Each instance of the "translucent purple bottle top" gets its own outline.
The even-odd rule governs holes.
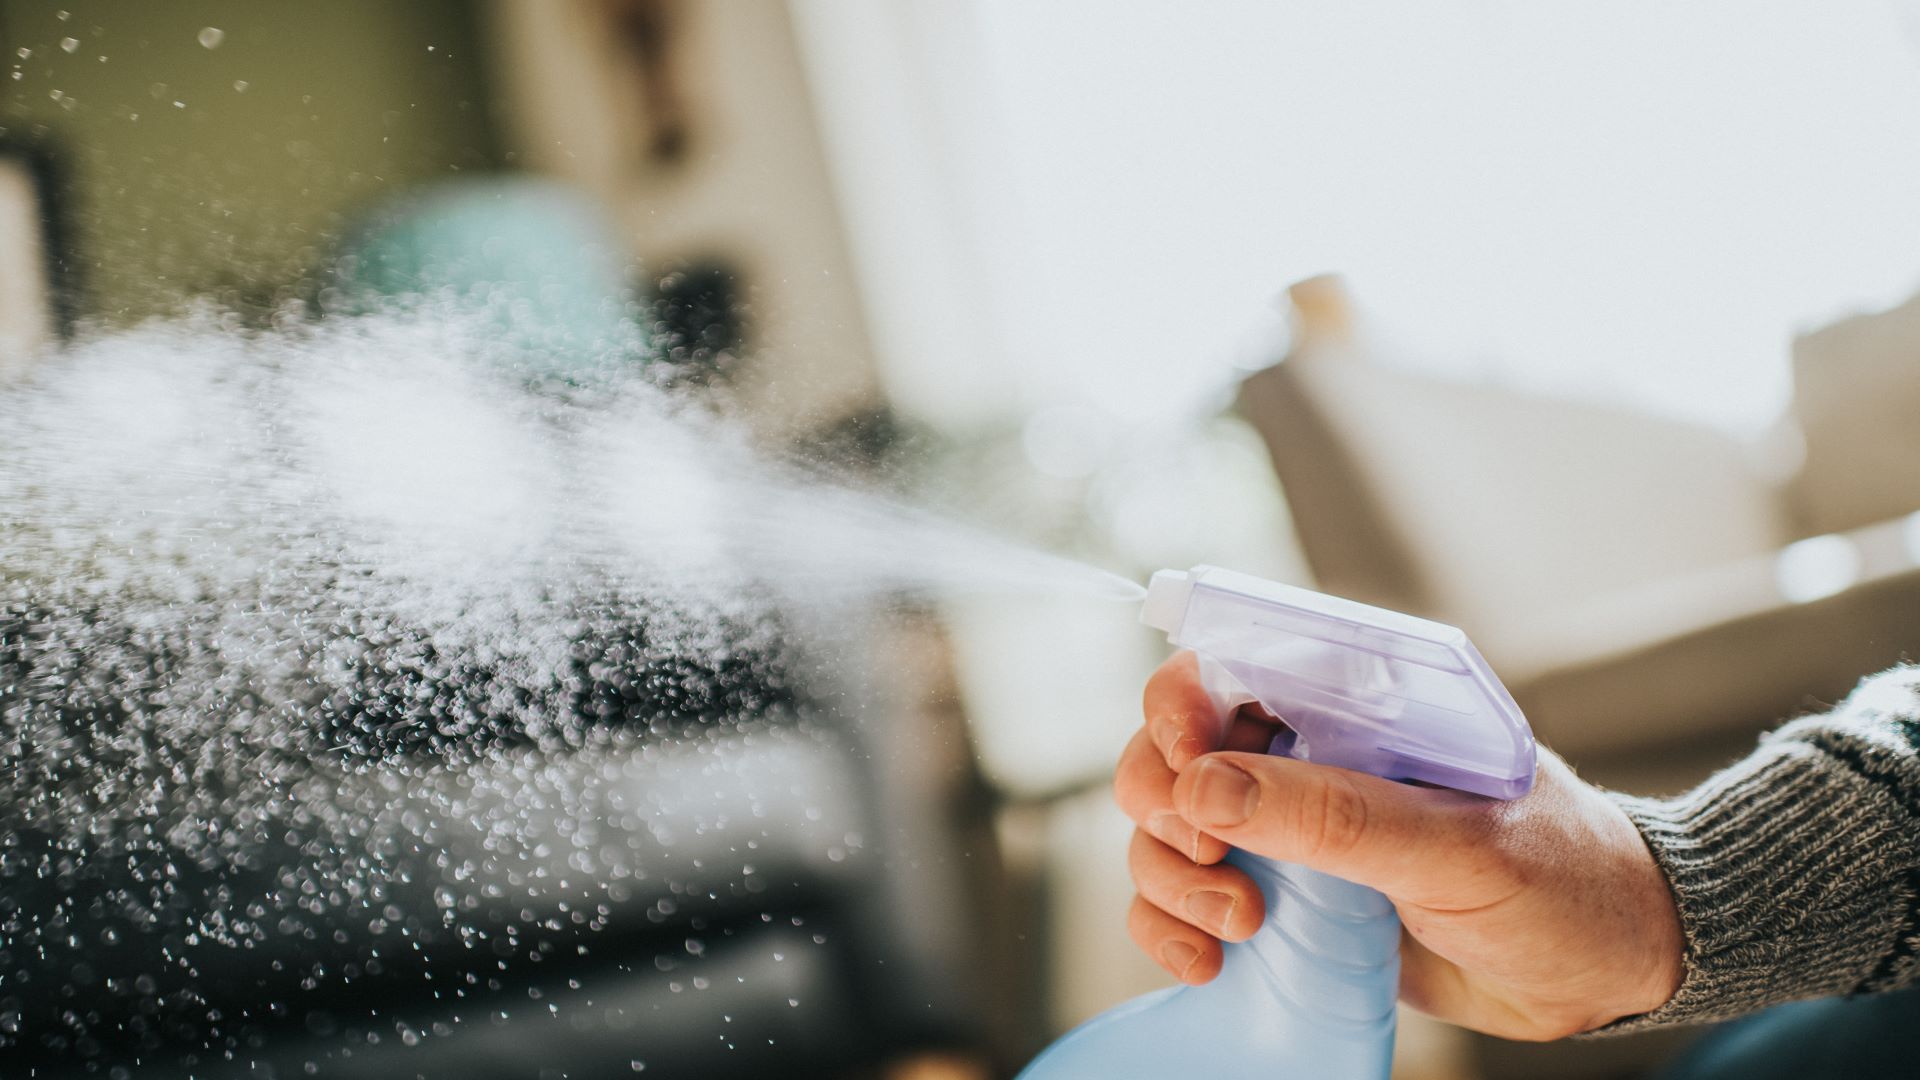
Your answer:
[[[1287,726],[1272,748],[1275,753],[1395,779],[1420,781],[1499,798],[1515,798],[1532,786],[1536,755],[1534,740],[1521,710],[1464,633],[1455,627],[1214,567],[1201,566],[1189,571],[1161,571],[1152,576],[1141,621],[1166,632],[1172,644],[1196,651],[1215,695],[1261,703]]]

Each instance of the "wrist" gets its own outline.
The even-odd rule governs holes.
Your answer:
[[[1617,827],[1616,845],[1622,865],[1621,881],[1640,931],[1631,954],[1637,957],[1637,971],[1629,981],[1626,992],[1613,1014],[1602,1023],[1655,1012],[1669,1003],[1682,986],[1685,971],[1686,937],[1673,887],[1649,844],[1631,817],[1618,805],[1607,799]]]

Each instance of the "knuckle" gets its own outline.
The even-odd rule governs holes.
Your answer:
[[[1129,909],[1126,922],[1129,935],[1136,944],[1151,954],[1156,943],[1163,935],[1163,925],[1156,917],[1157,909],[1144,897],[1136,894]]]
[[[1158,842],[1142,830],[1136,829],[1129,845],[1127,856],[1129,875],[1142,893],[1151,892],[1159,886],[1164,875],[1156,859]]]
[[[1129,936],[1139,947],[1151,951],[1152,934],[1147,916],[1143,909],[1145,901],[1136,895],[1130,908],[1126,920]]]
[[[1139,753],[1131,749],[1121,759],[1110,789],[1112,800],[1125,815],[1137,823],[1142,823],[1170,797],[1170,791],[1158,792],[1151,760],[1143,760]]]
[[[1297,805],[1299,835],[1309,857],[1339,857],[1356,850],[1366,834],[1368,813],[1365,798],[1353,784],[1343,776],[1333,774],[1324,778],[1324,782],[1307,786],[1299,793]]]

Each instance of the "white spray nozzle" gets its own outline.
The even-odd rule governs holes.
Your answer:
[[[1164,569],[1155,572],[1150,579],[1140,616],[1141,623],[1172,635],[1182,623],[1194,586],[1193,575],[1188,571]]]

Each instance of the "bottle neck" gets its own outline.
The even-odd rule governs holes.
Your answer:
[[[1230,961],[1246,962],[1277,997],[1325,1024],[1358,1032],[1392,1026],[1397,995],[1401,926],[1391,902],[1378,891],[1303,867],[1234,851],[1227,860],[1250,875],[1265,896],[1266,913],[1262,928],[1246,942],[1230,947]]]

